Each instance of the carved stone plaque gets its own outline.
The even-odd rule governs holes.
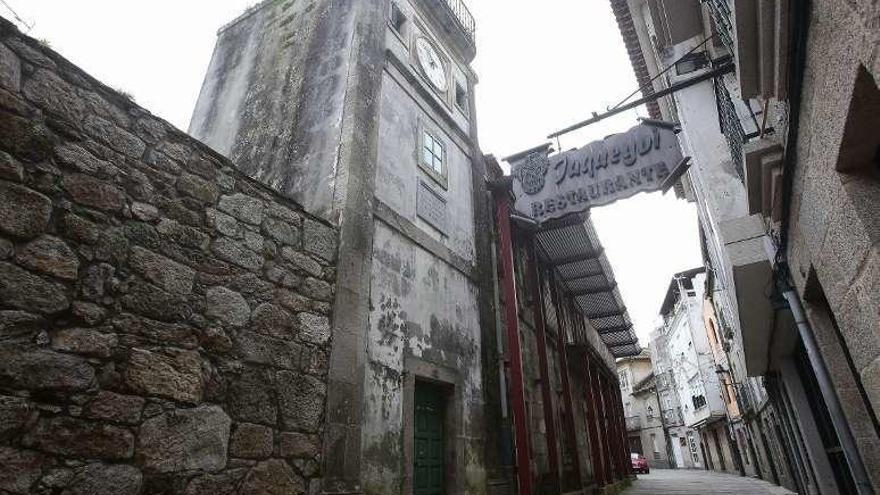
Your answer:
[[[445,234],[448,228],[446,200],[430,186],[424,182],[420,181],[417,194],[417,215],[435,228]]]

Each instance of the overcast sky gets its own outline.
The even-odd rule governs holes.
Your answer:
[[[477,58],[474,64],[480,80],[476,90],[479,137],[483,151],[500,157],[543,143],[546,135],[618,102],[637,86],[608,0],[465,0],[477,19]],[[51,47],[108,85],[131,94],[140,105],[185,130],[211,55],[217,29],[255,2],[248,0],[5,0],[25,22],[34,24],[29,35],[47,41]],[[593,211],[593,218],[642,343],[653,328],[669,279],[676,272],[701,265],[695,207],[670,195],[656,193],[640,195]],[[634,110],[560,138],[562,149],[574,148],[633,126],[638,115]],[[0,1],[0,15],[11,20],[11,14]]]

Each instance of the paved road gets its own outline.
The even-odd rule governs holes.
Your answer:
[[[686,470],[652,469],[649,475],[640,475],[630,488],[623,492],[623,495],[795,495],[783,488],[761,480],[745,477],[702,470]]]

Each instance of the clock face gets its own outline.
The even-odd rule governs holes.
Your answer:
[[[419,63],[424,73],[430,82],[440,91],[446,91],[447,87],[447,80],[445,68],[440,56],[432,44],[425,38],[418,38],[416,41],[416,50]]]

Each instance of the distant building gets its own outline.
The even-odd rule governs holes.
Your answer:
[[[667,432],[657,391],[655,377],[652,366],[650,352],[646,349],[636,356],[619,359],[616,364],[624,407],[630,452],[641,454],[647,458],[651,467],[662,468],[676,467],[669,462],[669,447],[667,443]]]

